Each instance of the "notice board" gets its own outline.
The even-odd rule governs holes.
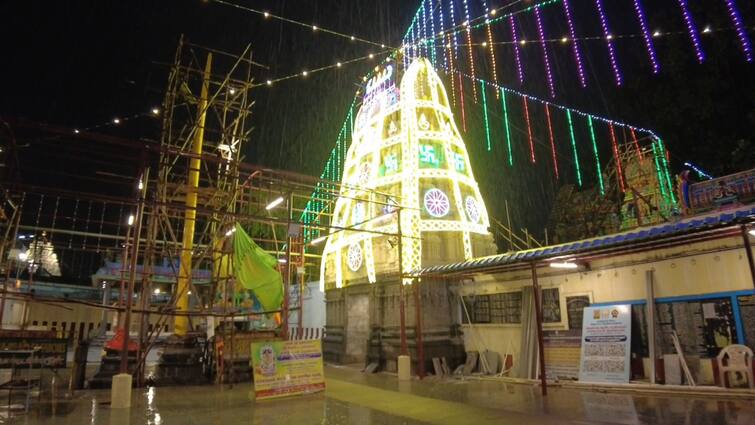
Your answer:
[[[260,341],[251,343],[251,359],[253,371],[255,394],[257,399],[273,398],[322,391],[325,387],[321,339],[311,340],[281,341]]]
[[[630,375],[631,309],[629,305],[609,305],[611,306],[589,307],[584,308],[579,380],[593,382],[628,383]]]

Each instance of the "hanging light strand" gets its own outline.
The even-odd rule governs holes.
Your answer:
[[[545,108],[549,138],[550,145],[554,172],[557,180],[559,179],[559,173],[555,143],[549,106],[546,103],[544,106]]]
[[[605,190],[602,172],[598,150],[596,138],[593,123],[592,117],[588,115],[588,125],[592,144],[594,157],[595,158],[597,174],[598,178],[600,194],[604,196],[605,194]]]
[[[572,40],[572,50],[577,68],[580,84],[584,89],[587,86],[585,74],[582,61],[582,57],[579,49],[579,45],[577,40],[575,28],[572,17],[571,9],[568,0],[563,0],[563,8],[567,21],[570,36]]]
[[[302,22],[281,16],[273,14],[269,12],[252,8],[223,0],[210,0],[216,3],[257,14],[267,19],[275,19],[286,23],[304,27],[321,32],[326,33],[350,40],[368,44],[378,47],[384,48],[386,47],[385,43],[380,43],[368,40],[351,34],[347,34],[307,23]]]
[[[547,45],[544,41],[545,39],[545,35],[542,23],[542,19],[541,17],[540,10],[537,6],[534,10],[535,14],[537,27],[542,49],[544,63],[546,71],[547,82],[551,98],[555,98],[555,90],[554,85],[553,76],[548,55]]]
[[[509,119],[506,97],[506,92],[501,88],[500,88],[502,107],[503,107],[504,117],[505,130],[508,159],[509,165],[513,167],[513,158],[511,138]]]

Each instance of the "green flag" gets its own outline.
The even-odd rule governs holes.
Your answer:
[[[276,258],[267,253],[254,242],[237,222],[235,226],[233,267],[237,280],[247,289],[251,290],[262,306],[264,310],[268,311],[280,309],[283,301],[283,283],[281,274],[277,269],[278,262]]]

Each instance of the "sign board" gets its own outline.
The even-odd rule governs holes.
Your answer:
[[[588,307],[584,308],[579,380],[591,382],[628,383],[630,375],[631,327],[631,309],[629,305],[610,305],[612,306]]]
[[[263,399],[315,392],[321,391],[325,389],[321,340],[280,341],[260,341],[251,343],[252,364],[254,381],[255,395],[257,399]]]

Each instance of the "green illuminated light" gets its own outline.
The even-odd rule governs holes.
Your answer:
[[[506,99],[506,95],[505,91],[501,88],[501,97],[504,114],[505,130],[506,134],[506,138],[508,153],[509,165],[513,167],[513,156],[511,144],[510,126],[509,123],[508,112]]]
[[[592,117],[588,115],[588,123],[593,149],[593,151],[596,163],[596,167],[598,176],[599,186],[601,195],[605,195],[605,189],[604,184],[598,151],[595,134]]]
[[[568,124],[569,128],[570,138],[572,146],[575,165],[577,179],[579,187],[583,186],[582,185],[582,180],[577,149],[575,137],[573,128],[573,124],[570,110],[566,109]]]
[[[485,82],[481,80],[481,90],[483,103],[484,115],[484,121],[486,133],[487,151],[491,151],[491,146],[490,129],[489,124],[487,104],[486,97],[486,89]]]

